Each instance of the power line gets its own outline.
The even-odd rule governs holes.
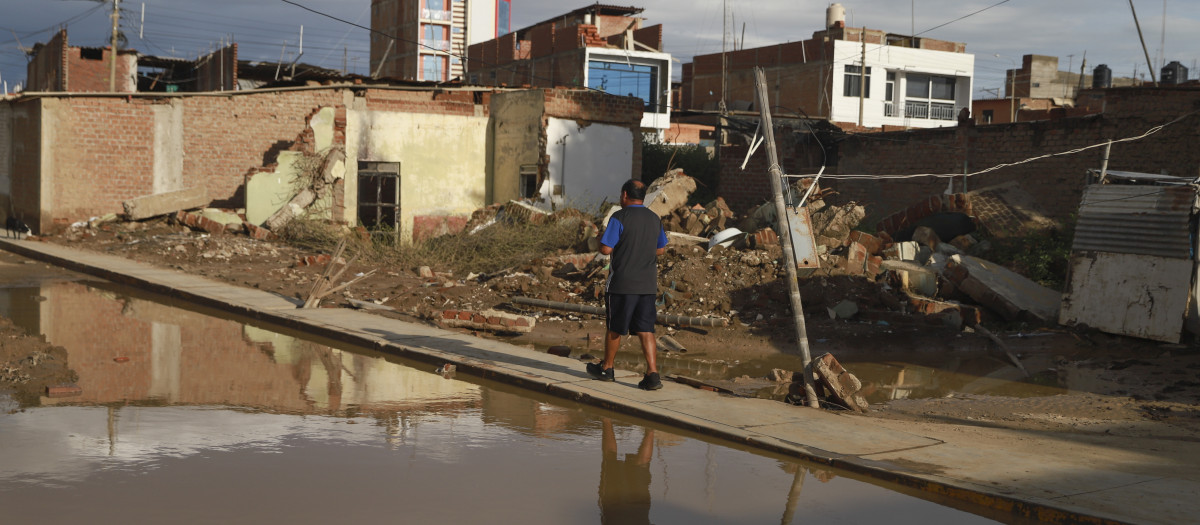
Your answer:
[[[970,177],[1051,157],[1072,155],[1088,150],[1106,146],[1106,145],[1140,140],[1150,136],[1169,126],[1177,123],[1200,112],[1200,111],[1192,111],[1163,124],[1152,127],[1145,132],[1139,135],[1107,141],[1069,150],[1036,156],[1009,163],[1004,163],[970,173],[964,174],[960,173],[934,174],[927,173],[919,174],[889,175],[825,175],[826,178],[849,180],[887,180],[920,178],[924,177],[947,178]]]

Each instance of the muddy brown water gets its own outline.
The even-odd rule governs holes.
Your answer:
[[[42,398],[36,406],[20,406],[0,392],[0,507],[4,523],[204,523],[433,522],[540,523],[985,523],[1009,518],[908,490],[882,486],[835,470],[744,449],[564,401],[468,377],[446,377],[420,365],[365,350],[332,346],[271,327],[250,325],[107,283],[56,278],[33,286],[29,279],[0,284],[0,313],[67,350],[82,393],[73,397]]]

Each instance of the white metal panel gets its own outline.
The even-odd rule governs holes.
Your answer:
[[[1063,297],[1059,322],[1066,325],[1082,324],[1105,332],[1173,343],[1180,341],[1193,272],[1193,261],[1142,255],[1088,251],[1076,253],[1071,262],[1069,287]]]
[[[548,118],[546,154],[550,157],[548,169],[549,176],[541,195],[545,202],[552,202],[556,208],[573,207],[589,213],[596,213],[600,204],[606,200],[611,203],[618,200],[621,185],[632,177],[633,131],[625,127],[603,124],[593,124],[581,127],[577,121],[555,118]]]

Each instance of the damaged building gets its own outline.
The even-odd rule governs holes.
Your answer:
[[[396,230],[403,241],[461,228],[474,209],[541,191],[542,206],[599,204],[640,169],[642,103],[638,100],[579,89],[436,88],[429,85],[367,85],[343,82],[331,86],[301,86],[200,93],[45,93],[29,91],[0,103],[0,205],[38,232],[52,232],[95,217],[126,212],[126,203],[145,196],[182,193],[181,208],[204,206],[229,210],[222,221],[234,221],[233,228],[258,227],[282,210],[299,207],[292,215],[329,219],[338,223]],[[294,200],[308,189],[314,190],[307,203]]]
[[[467,82],[472,85],[553,87],[558,86],[578,86],[615,95],[635,98],[641,102],[643,113],[641,124],[644,132],[661,138],[670,125],[671,92],[670,87],[671,55],[662,51],[662,25],[643,27],[642,8],[593,4],[469,47],[468,54]]]

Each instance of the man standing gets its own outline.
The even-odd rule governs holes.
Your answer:
[[[643,206],[646,188],[642,182],[631,179],[622,186],[620,198],[621,209],[612,215],[601,240],[600,254],[611,255],[611,267],[606,290],[606,325],[605,354],[602,363],[590,363],[586,365],[587,372],[596,378],[606,381],[615,381],[613,366],[622,336],[635,332],[640,341],[647,364],[647,372],[638,386],[646,391],[663,388],[656,364],[656,344],[654,326],[656,320],[655,301],[657,290],[657,256],[663,254],[667,241],[659,216]]]

